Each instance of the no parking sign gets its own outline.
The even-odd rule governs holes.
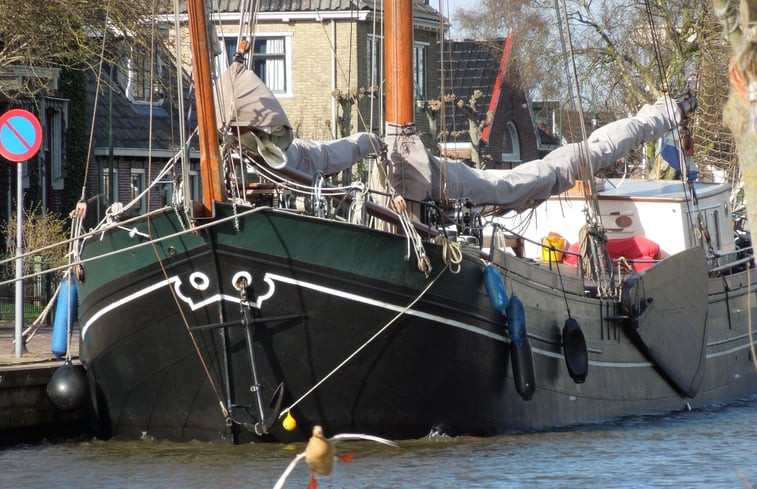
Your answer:
[[[39,120],[31,113],[23,109],[13,109],[0,116],[0,155],[10,161],[17,162],[23,162],[35,155],[41,146],[42,138],[41,126]]]
[[[22,109],[13,109],[0,116],[0,155],[9,161],[22,163],[35,155],[41,146],[42,138],[41,126],[38,119],[31,113]],[[22,332],[24,320],[23,283],[23,223],[24,219],[23,204],[23,164],[18,164],[17,169],[17,211],[16,268],[16,281],[15,308],[16,322],[15,327],[16,357],[21,359],[24,343]]]

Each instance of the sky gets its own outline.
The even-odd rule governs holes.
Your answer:
[[[452,23],[451,32],[451,36],[455,37],[458,32],[455,25],[455,19],[454,12],[459,9],[467,9],[472,7],[476,4],[476,0],[430,0],[429,2],[430,6],[441,12]],[[441,3],[441,9],[440,6],[440,1]]]

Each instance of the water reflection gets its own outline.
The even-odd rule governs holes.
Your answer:
[[[739,471],[754,484],[757,480],[757,399],[698,411],[674,413],[663,416],[626,418],[615,422],[550,432],[506,435],[491,438],[447,437],[401,441],[399,449],[368,442],[339,442],[337,451],[354,453],[354,462],[347,464],[337,462],[332,476],[319,478],[319,489],[340,488],[579,488],[590,487],[637,488],[641,487],[732,488],[745,487]],[[75,442],[16,446],[0,452],[0,487],[25,489],[61,487],[113,488],[270,488],[294,456],[304,448],[304,442],[293,444],[253,444],[234,446],[206,443],[177,443],[146,440],[133,442],[88,440]],[[307,467],[301,463],[287,480],[286,488],[306,488],[309,476]]]

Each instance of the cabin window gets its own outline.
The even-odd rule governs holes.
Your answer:
[[[384,63],[383,54],[384,50],[383,41],[383,37],[369,35],[367,41],[367,58],[369,61],[367,64],[367,85],[380,85],[384,75]],[[415,42],[413,50],[413,68],[414,90],[416,99],[424,101],[427,97],[427,57],[428,45],[425,43]]]
[[[512,121],[508,121],[504,130],[502,147],[501,160],[507,162],[520,162],[521,158],[518,132],[516,126]]]
[[[138,212],[145,208],[146,196],[141,194],[145,189],[145,174],[144,169],[132,168],[130,171],[130,202],[134,202],[132,209]]]
[[[251,53],[248,57],[251,63],[251,68],[272,92],[277,95],[292,95],[291,81],[292,77],[291,58],[291,33],[268,35],[257,34],[252,42]],[[232,61],[235,53],[238,49],[239,37],[224,37],[221,44],[223,52],[216,61],[217,68],[219,73],[223,72]]]

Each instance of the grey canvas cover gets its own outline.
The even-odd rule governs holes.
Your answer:
[[[348,168],[363,158],[380,152],[382,142],[376,135],[369,133],[360,133],[336,140],[323,142],[294,139],[290,123],[283,108],[276,98],[255,73],[249,70],[241,62],[233,62],[222,75],[216,85],[216,115],[219,130],[228,132],[246,147],[261,154],[268,164],[275,168],[289,167],[310,174],[320,171],[328,175]]]
[[[551,196],[563,193],[574,186],[579,175],[579,166],[582,160],[586,161],[591,174],[614,163],[643,142],[654,141],[678,125],[682,114],[676,103],[670,97],[662,97],[653,104],[643,106],[636,115],[610,123],[594,131],[586,141],[563,146],[551,152],[542,159],[530,161],[520,165],[511,170],[478,170],[458,161],[443,161],[431,155],[426,151],[418,137],[399,134],[391,127],[387,128],[387,139],[388,153],[393,165],[393,183],[399,193],[414,199],[441,199],[445,189],[449,198],[468,198],[475,205],[492,204],[511,209],[522,209],[535,205]]]

